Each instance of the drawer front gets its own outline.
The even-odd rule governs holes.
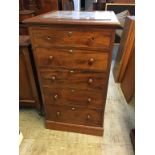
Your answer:
[[[40,70],[42,85],[45,86],[49,86],[53,88],[57,87],[58,86],[64,87],[68,87],[68,86],[77,88],[82,89],[97,89],[101,90],[105,89],[106,81],[106,73],[104,72],[98,72],[80,71],[76,70],[73,72],[69,72],[72,70],[62,70],[42,69],[44,70]]]
[[[46,119],[49,120],[59,122],[70,123],[83,125],[94,126],[102,126],[103,118],[103,114],[102,110],[92,109],[86,109],[78,107],[66,106],[56,106],[47,105],[46,108]]]
[[[83,28],[77,29],[65,29],[64,27],[60,29],[41,28],[39,28],[31,29],[31,33],[33,34],[34,45],[39,46],[50,46],[73,47],[92,48],[101,48],[109,50],[110,48],[112,31],[109,29],[104,30],[100,31],[93,31],[93,29],[81,29]]]
[[[62,88],[58,87],[53,89],[54,88],[44,87],[43,86],[43,90],[45,99],[45,104],[56,105],[78,105],[83,107],[94,108],[102,108],[104,106],[105,100],[105,89],[101,94],[101,91],[99,91],[93,90],[95,91],[82,90],[75,88]]]
[[[36,54],[39,67],[40,66],[44,66],[54,68],[66,68],[77,69],[94,70],[107,71],[108,61],[108,53],[93,51],[78,50],[68,49],[58,49],[40,48],[36,48]]]

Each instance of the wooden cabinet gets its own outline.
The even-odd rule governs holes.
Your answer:
[[[120,44],[118,50],[117,56],[115,62],[114,69],[113,67],[113,72],[114,78],[116,82],[121,82],[123,77],[129,60],[132,52],[134,51],[135,45],[135,20],[134,16],[129,16],[128,18],[127,16],[125,23],[123,32]]]
[[[70,131],[96,135],[103,135],[103,129],[104,111],[106,99],[108,83],[112,52],[114,40],[116,26],[119,26],[116,16],[113,12],[99,12],[99,16],[94,13],[83,12],[72,12],[58,11],[60,12],[50,13],[24,21],[29,24],[29,28],[32,41],[33,50],[41,87],[44,101],[45,115],[46,120],[45,123],[47,128],[52,129]],[[108,20],[104,19],[105,13]]]
[[[135,90],[135,50],[134,48],[132,52],[129,60],[128,63],[126,70],[124,74],[124,76],[121,82],[121,88],[125,98],[127,102],[130,102],[133,96],[134,96]]]
[[[38,15],[42,13],[45,13],[50,11],[59,10],[60,8],[60,1],[62,0],[19,0],[19,4],[20,10],[31,10],[35,11],[35,14]]]
[[[59,0],[41,0],[39,4],[39,2],[36,3],[40,5],[40,6],[36,12],[38,14],[46,13],[46,12],[59,10],[60,7]]]
[[[36,79],[34,77],[34,72],[32,67],[31,56],[32,56],[31,53],[32,52],[30,46],[30,38],[27,36],[20,36],[19,38],[20,42],[19,53],[19,100],[20,106],[35,107],[39,110],[40,110],[40,103],[39,96],[36,83]]]
[[[134,94],[135,88],[135,20],[134,16],[128,16],[126,19],[124,28],[121,40],[118,51],[114,66],[113,71],[114,78],[116,82],[120,82],[122,90],[127,101],[128,102],[129,102]]]
[[[20,10],[19,13],[19,35],[28,35],[29,33],[28,32],[28,28],[26,24],[22,23],[22,21],[28,18],[30,18],[34,16],[35,16],[35,11],[31,10]]]

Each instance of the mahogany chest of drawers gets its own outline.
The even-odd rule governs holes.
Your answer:
[[[45,122],[46,128],[57,130],[70,131],[103,136],[103,129],[104,111],[106,99],[108,83],[112,52],[116,27],[119,26],[118,20],[113,12],[85,12],[63,11],[56,11],[34,17],[25,21],[29,26],[29,28],[37,70],[41,87],[45,111]]]

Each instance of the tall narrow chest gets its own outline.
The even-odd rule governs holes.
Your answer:
[[[57,130],[78,132],[95,135],[103,135],[103,128],[104,112],[107,93],[109,75],[112,51],[114,42],[115,30],[119,23],[114,13],[105,11],[95,12],[86,12],[64,11],[56,11],[34,17],[25,21],[29,25],[29,29],[36,63],[45,110],[45,122],[46,128]]]

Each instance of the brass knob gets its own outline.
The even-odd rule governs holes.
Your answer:
[[[55,80],[57,78],[54,76],[52,76],[52,80]]]
[[[68,32],[68,36],[71,37],[72,36],[72,32],[70,32],[72,31]]]
[[[94,62],[95,61],[94,58],[90,58],[88,62],[89,65],[92,65]]]
[[[91,78],[89,78],[88,82],[90,85],[93,81],[93,79]]]
[[[56,95],[58,94],[54,95],[54,99],[58,99],[58,95]]]
[[[53,58],[53,56],[49,56],[49,60],[52,60]]]
[[[91,102],[91,98],[88,98],[88,102],[90,103]]]
[[[74,51],[71,49],[68,51],[71,53]]]
[[[87,117],[88,121],[89,120],[91,116],[88,114]]]
[[[57,116],[60,116],[60,112],[57,112]]]
[[[74,70],[71,70],[68,72],[73,73],[74,73]]]
[[[75,110],[75,107],[72,107],[72,110]]]

